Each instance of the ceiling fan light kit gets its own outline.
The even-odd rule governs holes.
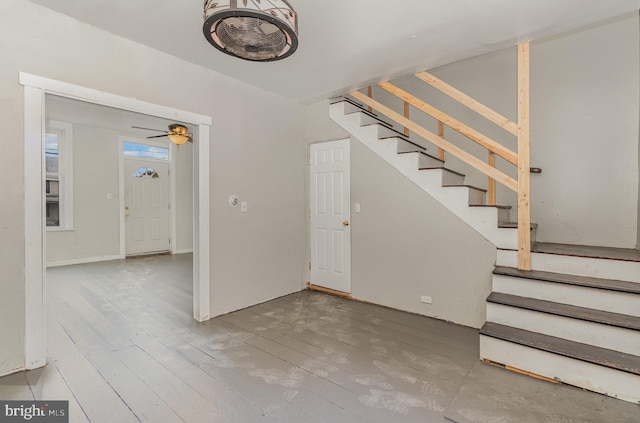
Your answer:
[[[169,126],[169,131],[167,135],[170,141],[177,145],[182,145],[188,141],[192,138],[192,134],[188,133],[188,129],[184,126],[179,124],[173,124]]]
[[[131,127],[137,129],[149,130],[159,132],[163,132],[163,135],[149,136],[145,138],[149,139],[166,137],[170,138],[168,139],[175,144],[179,145],[183,144],[187,142],[193,142],[193,134],[188,132],[188,128],[181,124],[169,124],[168,127],[168,131],[161,130],[136,126]]]
[[[204,0],[204,19],[203,32],[206,39],[217,49],[232,56],[251,61],[274,61],[283,59],[294,53],[298,46],[298,17],[292,6],[285,0]]]

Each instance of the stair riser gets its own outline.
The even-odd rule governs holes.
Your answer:
[[[338,103],[338,104],[343,106],[343,113],[346,115],[356,113],[358,113],[362,111],[362,109],[354,105],[347,102],[341,102],[343,103]]]
[[[419,150],[420,150],[420,148],[413,144],[405,141],[400,138],[386,138],[382,140],[379,141],[382,142],[397,142],[397,153],[401,153],[399,154],[406,153],[415,152]]]
[[[568,256],[538,253],[532,253],[532,269],[537,270],[583,276],[634,282],[640,283],[640,262],[633,262]],[[511,251],[499,250],[497,256],[497,266],[517,267],[517,251]]]
[[[487,302],[487,321],[569,340],[636,355],[640,349],[640,331],[622,328],[540,312]]]
[[[468,187],[444,187],[450,190],[459,190],[467,197],[469,205],[485,205],[485,192],[480,191],[475,189],[472,189]],[[450,185],[445,183],[444,185]]]
[[[444,166],[443,162],[442,162],[431,157],[423,154],[420,154],[418,164],[419,168],[436,168]]]
[[[397,131],[389,129],[382,125],[377,125],[378,131],[378,138],[382,138],[400,136],[401,134]]]
[[[380,124],[380,120],[374,117],[373,117],[361,112],[360,112],[356,114],[358,115],[360,125],[363,126],[373,124]]]
[[[445,169],[430,169],[426,170],[422,170],[422,172],[441,172],[442,176],[442,185],[456,185],[464,183],[464,176],[456,173],[451,172]]]
[[[571,385],[621,399],[629,402],[640,403],[640,377],[632,374],[585,362],[493,338],[480,335],[480,352],[481,358],[489,360],[549,378],[558,380]]]
[[[640,317],[640,295],[594,288],[523,278],[501,275],[493,275],[493,291],[503,293],[584,307]]]

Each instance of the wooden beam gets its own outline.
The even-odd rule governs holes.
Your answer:
[[[408,119],[410,118],[410,106],[408,102],[406,100],[404,103],[404,117]],[[410,134],[410,133],[409,129],[405,127],[404,130],[404,135],[408,137]]]
[[[531,232],[530,227],[531,223],[530,208],[530,47],[528,41],[518,45],[518,53],[517,57],[518,65],[518,190],[518,268],[522,270],[531,270]]]
[[[367,89],[367,95],[369,98],[373,98],[372,87],[373,86],[368,86]],[[369,112],[372,112],[373,110],[370,106],[368,109]]]
[[[479,102],[432,75],[426,72],[418,72],[415,76],[437,89],[441,91],[472,110],[514,135],[517,135],[517,125],[512,121]]]
[[[379,86],[392,94],[409,103],[418,109],[450,127],[473,141],[498,155],[517,167],[518,161],[517,154],[506,147],[465,124],[444,113],[400,88],[388,82],[379,83]]]
[[[325,293],[349,299],[353,299],[350,293],[348,293],[332,289],[319,286],[311,284],[312,283],[307,283],[307,289],[314,291],[316,291]]]
[[[496,205],[496,182],[493,178],[489,177],[488,184],[488,205]],[[492,152],[488,152],[488,163],[490,166],[495,168],[495,154]]]
[[[454,145],[410,120],[380,103],[370,98],[358,91],[354,91],[349,94],[354,98],[364,104],[383,114],[395,122],[408,128],[419,136],[427,140],[480,171],[496,180],[510,189],[517,192],[518,185],[516,180],[492,167],[486,163],[460,148]]]
[[[445,131],[445,127],[443,122],[439,121],[438,122],[438,136],[444,139]],[[443,161],[445,160],[445,152],[442,148],[438,148],[438,158]]]

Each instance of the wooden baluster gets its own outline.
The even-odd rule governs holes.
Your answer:
[[[518,67],[518,179],[518,268],[522,270],[531,270],[531,232],[530,227],[531,223],[530,208],[530,96],[530,64],[529,43],[525,42],[518,45],[518,53],[517,57]]]
[[[438,121],[438,136],[442,138],[444,138],[445,133],[444,132],[444,123],[440,121]],[[445,160],[445,152],[442,148],[438,148],[438,158],[443,161]]]
[[[490,177],[488,179],[488,205],[496,205],[496,180]],[[495,153],[489,151],[488,156],[488,164],[495,168]]]
[[[369,98],[373,98],[372,86],[368,86],[367,89],[367,95]],[[371,112],[373,111],[372,107],[368,107],[368,111]]]
[[[410,118],[410,112],[409,103],[406,101],[404,101],[404,117],[408,119]],[[409,137],[410,133],[409,129],[406,127],[404,127],[404,135],[408,137]]]

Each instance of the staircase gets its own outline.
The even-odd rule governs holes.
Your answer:
[[[532,252],[530,271],[518,270],[518,245],[517,224],[509,221],[509,206],[487,206],[485,190],[464,184],[464,175],[446,168],[443,161],[429,154],[421,144],[412,140],[350,98],[337,98],[330,103],[330,117],[361,142],[491,242],[498,248],[498,258],[493,274],[493,291],[487,299],[487,321],[480,331],[480,355],[483,360],[632,402],[640,403],[640,253],[629,250],[627,256],[575,252],[568,254],[535,243],[536,224],[531,226]]]
[[[518,250],[518,240],[517,227],[509,219],[510,206],[491,206],[485,204],[486,190],[464,184],[464,175],[446,168],[444,162],[426,152],[426,148],[406,137],[353,100],[346,98],[339,98],[330,103],[330,117],[374,152],[442,204],[499,248],[514,250]],[[535,225],[532,225],[532,239],[535,239]]]

